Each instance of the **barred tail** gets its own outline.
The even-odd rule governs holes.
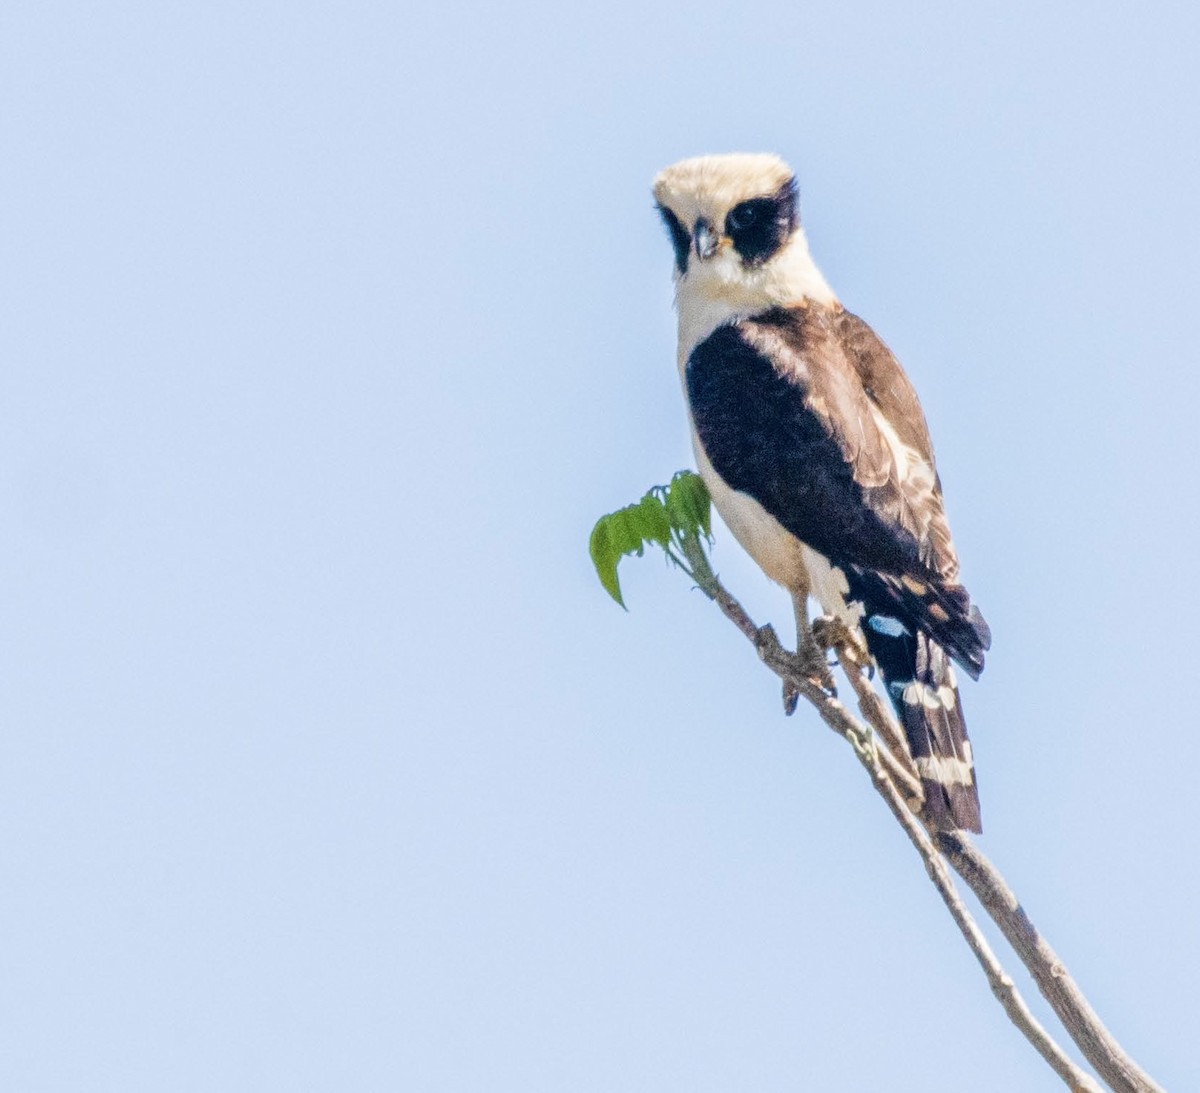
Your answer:
[[[992,638],[987,624],[962,585],[894,575],[852,564],[846,567],[850,598],[864,605],[862,624],[866,644],[882,673],[888,693],[904,729],[925,793],[925,816],[937,829],[981,831],[979,804],[972,755],[951,657],[975,679],[979,676]]]
[[[914,634],[894,617],[869,614],[864,620],[864,631],[869,649],[880,669],[889,695],[903,728],[925,792],[925,816],[937,829],[981,831],[981,817],[971,749],[953,668],[943,648],[921,631]]]

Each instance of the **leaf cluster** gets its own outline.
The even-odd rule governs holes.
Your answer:
[[[690,471],[680,471],[675,474],[668,485],[652,487],[639,501],[600,518],[591,533],[590,554],[601,583],[617,603],[625,608],[618,577],[618,567],[622,558],[632,555],[642,556],[648,544],[662,548],[668,560],[697,580],[702,580],[706,574],[697,571],[697,559],[704,559],[701,539],[711,544],[711,501],[706,487],[700,475]]]

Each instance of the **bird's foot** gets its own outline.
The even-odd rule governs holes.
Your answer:
[[[801,641],[798,650],[792,657],[797,674],[828,697],[837,697],[837,690],[830,666],[827,660],[825,650],[813,640]],[[783,685],[783,704],[785,714],[790,716],[795,711],[800,693],[793,683],[785,681]]]
[[[856,666],[867,668],[869,677],[873,678],[874,670],[873,660],[860,633],[853,630],[840,619],[832,616],[823,616],[814,620],[811,626],[814,644],[823,651],[832,650],[839,656],[844,656]]]

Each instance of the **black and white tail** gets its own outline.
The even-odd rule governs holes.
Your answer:
[[[961,586],[936,587],[910,579],[901,581],[876,573],[859,571],[851,577],[852,593],[865,606],[862,631],[907,738],[925,796],[925,816],[937,829],[981,831],[980,809],[972,754],[951,655],[975,678],[983,668],[983,653],[991,643],[988,626]]]

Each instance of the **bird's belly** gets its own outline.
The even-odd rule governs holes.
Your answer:
[[[748,494],[730,487],[715,471],[698,441],[695,446],[698,467],[717,511],[737,540],[770,579],[794,591],[806,590],[809,583],[804,554],[807,549],[802,542],[789,532],[754,498]]]

